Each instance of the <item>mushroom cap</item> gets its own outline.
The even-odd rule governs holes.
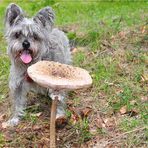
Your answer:
[[[40,61],[36,63],[27,68],[28,75],[32,78],[33,82],[34,81],[40,85],[47,88],[51,88],[55,90],[71,90],[83,88],[89,87],[92,83],[92,79],[88,72],[88,71],[78,67],[74,67],[69,65],[63,64],[57,62],[49,61]]]

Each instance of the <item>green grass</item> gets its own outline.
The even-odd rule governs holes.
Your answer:
[[[38,117],[36,115],[28,113],[27,112],[23,118],[24,121],[31,122],[33,124],[35,124],[37,121]]]
[[[4,142],[4,137],[2,133],[0,131],[0,147],[2,147],[5,141]]]
[[[22,7],[29,16],[35,15],[39,9],[48,5],[52,6],[56,14],[56,20],[55,25],[63,29],[66,29],[67,34],[71,42],[75,44],[77,49],[83,49],[74,54],[73,60],[74,65],[87,69],[90,73],[93,79],[93,85],[91,91],[88,91],[86,96],[73,94],[73,105],[76,106],[85,105],[85,97],[89,96],[93,98],[92,104],[88,104],[95,108],[95,113],[100,112],[108,116],[108,111],[113,110],[112,116],[118,114],[121,107],[126,106],[128,111],[135,109],[138,111],[138,118],[125,115],[121,119],[120,123],[117,127],[123,132],[136,129],[136,128],[147,125],[148,117],[147,115],[148,111],[148,102],[141,102],[141,98],[147,96],[147,81],[142,81],[142,76],[147,74],[148,58],[147,46],[148,38],[146,31],[142,33],[142,29],[147,23],[148,13],[147,9],[148,3],[143,1],[135,2],[128,0],[124,1],[120,0],[117,2],[108,2],[100,1],[96,2],[92,1],[66,1],[50,0],[40,1],[36,0],[32,2],[26,0],[22,1],[16,1],[16,3]],[[3,23],[5,10],[10,1],[4,1],[0,3],[0,26],[0,103],[5,102],[5,97],[7,96],[8,86],[8,79],[10,62],[6,53],[6,42],[4,38],[4,27]],[[89,131],[89,120],[83,120],[74,126],[75,129],[80,137],[76,141],[80,142],[81,144],[92,138],[92,136]],[[37,109],[31,109],[24,118],[26,122],[31,122],[36,124],[37,119],[30,114]],[[133,138],[127,140],[125,144],[136,147],[140,141]],[[98,134],[107,136],[108,131],[105,133],[103,128],[98,130]],[[100,94],[103,94],[104,104],[101,104]],[[0,143],[3,143],[3,135],[0,133]],[[136,104],[131,104],[131,100],[135,100]],[[69,117],[71,113],[67,111]],[[147,136],[145,132],[143,136]]]
[[[112,33],[115,33],[121,30],[121,28],[130,26],[136,24],[140,24],[142,15],[146,13],[147,7],[145,3],[143,2],[113,2],[115,3],[107,2],[86,2],[82,1],[76,2],[69,1],[68,3],[59,1],[51,0],[53,1],[43,1],[45,2],[36,1],[36,5],[34,2],[29,2],[26,0],[24,0],[24,2],[19,1],[15,1],[26,11],[29,16],[35,15],[38,10],[47,5],[47,4],[52,6],[56,13],[56,25],[64,26],[76,24],[77,27],[78,25],[78,32],[83,32],[84,36],[80,37],[82,36],[73,35],[69,38],[71,38],[75,40],[81,45],[89,45],[91,48],[91,50],[98,48],[100,43],[101,38],[105,38],[112,35]],[[6,1],[1,4],[0,9],[0,19],[4,21],[4,16],[5,8],[10,2],[11,1]],[[1,34],[3,31],[3,21],[0,22]],[[146,17],[143,17],[144,21],[146,20]],[[68,34],[72,34],[70,31]],[[64,14],[69,14],[67,15]]]
[[[92,136],[92,135],[89,131],[89,121],[88,120],[84,118],[84,119],[80,121],[76,124],[74,128],[75,128],[76,132],[78,132],[79,139],[78,143],[79,141],[80,144],[85,142],[89,140]]]

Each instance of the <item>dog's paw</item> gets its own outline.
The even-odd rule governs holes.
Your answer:
[[[56,119],[56,127],[60,129],[65,127],[67,125],[68,121],[66,117],[67,116],[61,116],[57,118]]]
[[[3,122],[2,124],[2,128],[6,128],[11,127],[18,125],[19,121],[19,118],[14,117],[10,119],[6,122]]]

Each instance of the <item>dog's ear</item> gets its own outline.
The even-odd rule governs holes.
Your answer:
[[[39,11],[33,19],[36,23],[39,23],[43,26],[49,28],[50,27],[51,28],[54,24],[54,20],[55,16],[54,12],[51,7],[48,6],[44,8]]]
[[[22,19],[23,15],[23,12],[21,8],[15,4],[14,3],[10,3],[12,4],[9,4],[6,10],[5,22],[6,28],[10,27],[17,21],[21,19]]]

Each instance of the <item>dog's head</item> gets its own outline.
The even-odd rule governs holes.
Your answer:
[[[6,38],[8,42],[8,53],[12,60],[16,62],[20,62],[24,64],[28,64],[30,63],[39,57],[44,51],[47,47],[47,39],[52,29],[54,22],[54,13],[51,7],[46,7],[42,9],[32,18],[26,18],[21,8],[15,4],[10,4],[7,8],[6,12],[5,21]]]

